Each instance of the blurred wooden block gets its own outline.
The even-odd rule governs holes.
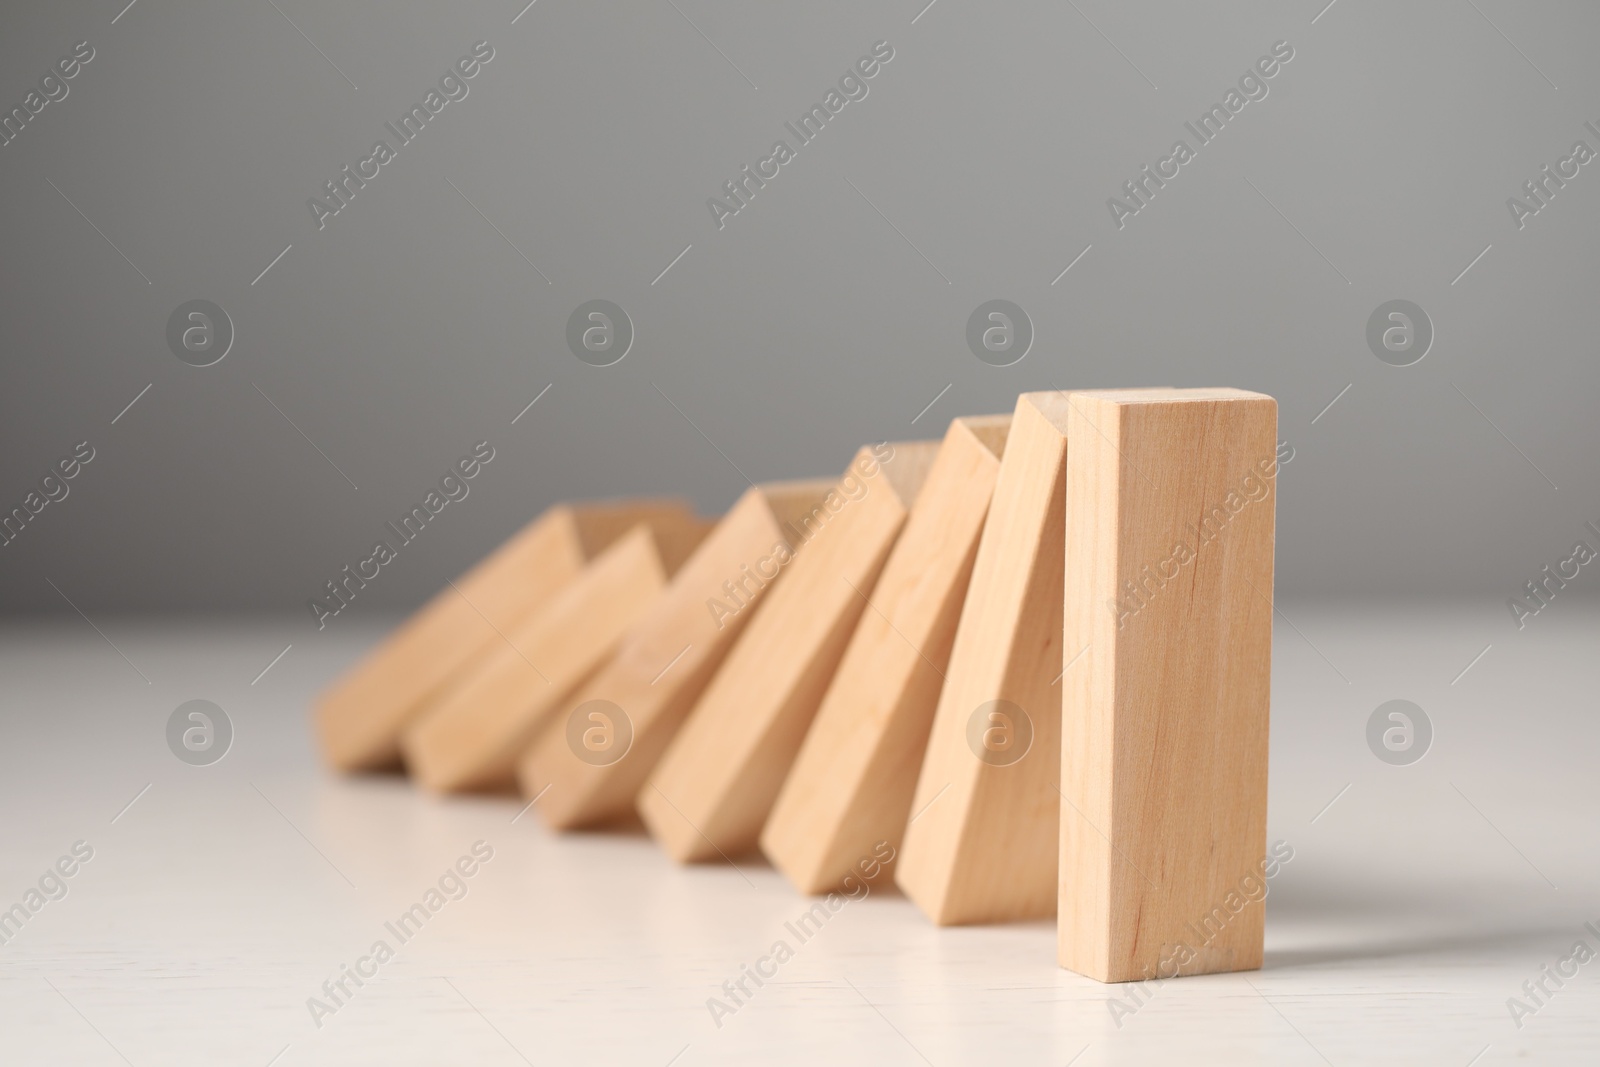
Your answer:
[[[881,841],[900,848],[929,732],[1000,464],[1011,415],[953,420],[872,595],[872,609],[864,612],[760,836],[761,849],[802,893],[822,893],[839,888]]]
[[[631,815],[636,794],[695,701],[782,571],[797,525],[820,504],[832,483],[822,480],[765,484],[749,489],[703,541],[597,674],[560,704],[555,722],[529,746],[518,762],[518,777],[525,795],[542,798],[536,808],[549,825],[563,829],[600,824]]]
[[[618,643],[666,587],[667,582],[712,526],[687,516],[672,516],[670,521],[640,523],[610,546],[544,607],[504,632],[505,640],[492,646],[422,712],[403,734],[402,745],[408,770],[423,787],[442,792],[498,787],[513,782],[515,760],[548,722],[564,698],[614,652]]]
[[[1056,910],[1060,694],[1055,681],[1061,662],[1067,404],[1063,393],[1026,393],[1018,399],[916,789],[897,867],[897,884],[937,925],[998,922],[1050,916]]]
[[[1229,389],[1078,392],[1070,397],[1064,649],[1088,649],[1064,677],[1058,948],[1060,965],[1105,982],[1258,968],[1262,963],[1265,841],[1276,458],[1276,402],[1268,396]]]
[[[701,861],[748,852],[757,845],[760,831],[883,566],[939,447],[933,441],[863,447],[807,527],[808,540],[673,740],[637,799],[639,812],[658,843],[679,862]]]
[[[553,506],[431,600],[320,696],[315,717],[324,757],[337,769],[348,771],[388,768],[399,763],[402,730],[469,662],[502,639],[500,632],[516,625],[579,576],[584,566],[625,532],[642,521],[694,521],[688,503],[676,500],[644,500]]]

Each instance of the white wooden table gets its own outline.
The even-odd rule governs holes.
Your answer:
[[[1600,718],[1595,711],[1600,615],[1564,600],[1517,633],[1499,604],[1467,603],[1436,608],[1286,606],[1277,631],[1269,831],[1296,851],[1271,888],[1263,971],[1150,984],[1142,1000],[1057,969],[1051,924],[935,930],[887,884],[844,907],[804,944],[785,929],[809,907],[762,861],[680,870],[640,836],[552,836],[515,799],[430,800],[398,778],[334,779],[316,764],[306,720],[309,696],[379,632],[341,623],[318,635],[305,619],[184,625],[117,619],[6,628],[0,650],[0,909],[19,903],[80,840],[94,850],[0,948],[0,1061],[9,1064],[381,1064],[709,1063],[1344,1064],[1594,1063],[1600,1060],[1600,959],[1584,966],[1516,1025],[1506,1004],[1581,941],[1600,951],[1600,835]],[[166,747],[167,716],[193,697],[223,706],[237,730],[230,753],[211,767],[185,766]],[[1425,759],[1389,767],[1368,752],[1364,727],[1374,707],[1399,696],[1425,708],[1437,734]],[[481,840],[494,854],[403,945],[387,928]],[[783,938],[795,953],[730,1015],[714,1020],[706,1003]],[[398,949],[316,1023],[307,1004],[382,939]]]

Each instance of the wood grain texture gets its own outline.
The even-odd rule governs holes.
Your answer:
[[[1060,695],[1055,680],[1060,668],[1064,499],[1067,449],[1066,400],[1061,393],[1029,393],[1018,399],[919,778],[896,874],[898,884],[929,918],[940,925],[1007,921],[1052,915],[1056,905]]]
[[[401,738],[407,767],[416,782],[431,790],[441,792],[502,787],[514,781],[514,761],[547,723],[563,699],[605,661],[623,637],[661,593],[672,575],[709,530],[711,524],[688,516],[671,516],[639,524],[610,546],[542,608],[502,633],[505,639],[484,652],[413,721]]]
[[[1218,389],[1083,392],[1070,395],[1064,649],[1088,649],[1065,673],[1058,946],[1061,966],[1106,982],[1258,968],[1262,960],[1266,806],[1276,459],[1276,402],[1260,394]]]
[[[881,841],[900,848],[917,779],[1012,417],[1005,415],[953,420],[851,640],[763,829],[759,843],[767,857],[803,893],[821,893],[840,888]]]
[[[637,800],[639,812],[658,843],[679,862],[704,861],[754,850],[762,827],[854,629],[937,452],[937,442],[916,442],[863,447],[818,510],[802,522],[804,545],[667,750]]]
[[[400,737],[406,725],[472,660],[501,640],[500,632],[519,623],[576,578],[590,560],[638,522],[661,518],[693,516],[687,503],[679,500],[644,500],[560,505],[546,511],[432,599],[325,691],[317,702],[314,716],[323,755],[334,768],[347,771],[384,768],[400,763]]]
[[[548,824],[561,830],[595,825],[631,816],[636,794],[711,677],[783,572],[776,560],[793,552],[790,542],[799,521],[818,506],[832,486],[830,480],[767,483],[748,490],[702,542],[600,670],[558,706],[554,721],[519,758],[517,776],[525,795],[541,798],[535,808]],[[602,737],[600,746],[585,747],[591,736]],[[586,708],[597,700],[607,702],[593,713]],[[731,613],[717,610],[734,603]]]

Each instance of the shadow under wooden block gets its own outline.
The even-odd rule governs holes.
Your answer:
[[[670,578],[711,528],[711,524],[686,515],[639,524],[600,554],[581,574],[543,607],[503,633],[504,640],[489,648],[404,731],[402,745],[408,770],[423,787],[444,792],[498,787],[514,781],[515,760],[548,722],[567,695],[595,671],[662,592]]]
[[[400,736],[406,725],[478,655],[502,640],[499,633],[523,620],[578,576],[589,561],[640,521],[694,520],[687,502],[668,499],[558,505],[546,511],[432,599],[320,695],[314,716],[322,750],[330,765],[345,771],[384,769],[400,763]]]
[[[1012,416],[954,419],[871,596],[871,609],[864,612],[760,836],[762,851],[802,893],[814,894],[837,889],[881,843],[899,849],[996,478]]]
[[[1109,982],[1259,968],[1262,963],[1266,814],[1276,470],[1276,402],[1268,396],[1229,389],[1089,391],[1070,394],[1064,648],[1087,650],[1064,674],[1058,947],[1061,966]]]
[[[802,524],[806,543],[678,732],[637,798],[638,810],[659,844],[679,862],[706,861],[755,849],[762,827],[872,590],[939,449],[936,442],[917,442],[863,447],[821,507]]]
[[[627,815],[642,784],[736,638],[754,616],[793,550],[789,531],[818,506],[832,486],[828,481],[767,483],[748,490],[702,542],[597,673],[560,704],[551,726],[536,738],[518,760],[517,774],[525,795],[540,798],[535,810],[554,828],[569,829],[606,823]]]
[[[1060,695],[1056,680],[1061,663],[1064,502],[1067,447],[1066,398],[1053,392],[1020,395],[1013,417],[917,785],[896,873],[897,883],[928,917],[940,925],[1010,921],[1051,916],[1056,908]]]

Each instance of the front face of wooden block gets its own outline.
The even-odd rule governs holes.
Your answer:
[[[899,443],[863,449],[820,509],[800,522],[804,543],[783,580],[717,674],[638,797],[639,812],[662,847],[679,861],[707,860],[751,851],[854,627],[865,610],[880,571],[938,446],[933,443]],[[915,484],[904,484],[907,471]]]
[[[502,634],[505,639],[474,662],[466,677],[446,689],[405,732],[403,746],[409,771],[426,788],[443,791],[495,786],[510,779],[514,760],[539,731],[561,700],[615,650],[616,644],[666,585],[667,575],[653,526],[643,523],[608,548],[544,608]]]
[[[954,421],[872,595],[872,608],[861,615],[847,650],[760,836],[764,854],[804,893],[821,893],[841,886],[882,841],[898,852],[911,806],[912,796],[999,464],[1010,416]]]
[[[347,770],[378,768],[398,762],[403,728],[474,660],[502,641],[501,633],[521,622],[578,577],[586,563],[639,521],[650,521],[672,529],[696,521],[686,503],[673,500],[564,505],[551,508],[436,596],[329,689],[317,704],[316,721],[325,756],[336,768]]]
[[[1066,441],[1065,400],[1058,394],[1027,394],[1020,398],[1007,442],[917,786],[896,881],[931,920],[941,924],[996,922],[1047,916],[1055,910],[1060,707],[1056,677],[1060,668],[1062,555]]]
[[[1075,394],[1069,472],[1065,647],[1088,649],[1064,676],[1063,793],[1059,936],[1061,965],[1107,982],[1257,968],[1262,954],[1267,751],[1277,407],[1270,398],[1226,391],[1167,391],[1146,401],[1128,394]]]
[[[536,808],[550,825],[564,829],[595,824],[628,814],[639,789],[704,686],[793,554],[773,510],[774,501],[789,506],[794,498],[819,501],[829,483],[798,483],[777,487],[762,487],[749,490],[697,549],[599,672],[559,706],[550,728],[538,738],[519,761],[519,779],[526,795],[534,796],[549,788]]]
[[[447,587],[321,695],[315,714],[322,748],[328,761],[341,770],[371,769],[391,764],[399,758],[399,735],[411,716],[466,664],[499,639],[495,629],[516,625],[535,605],[578,577],[585,559],[572,509],[562,506],[545,513],[456,583],[457,588]]]

